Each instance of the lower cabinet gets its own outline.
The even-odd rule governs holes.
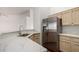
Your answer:
[[[65,47],[66,49],[65,45],[65,41],[60,41],[60,50],[64,52],[66,50]]]
[[[40,33],[35,33],[28,38],[30,38],[37,43],[40,44]]]
[[[71,52],[71,47],[70,42],[65,42],[65,48],[66,46],[65,51],[67,52]]]
[[[73,43],[71,44],[72,46],[72,52],[79,52],[79,42],[77,45],[77,43]]]
[[[71,50],[71,46],[68,36],[67,38],[65,37],[60,37],[60,50],[64,52],[70,52]]]
[[[60,51],[65,52],[79,52],[79,41],[78,43],[79,39],[78,37],[77,39],[75,38],[64,36],[60,36]],[[71,40],[68,40],[69,39]]]

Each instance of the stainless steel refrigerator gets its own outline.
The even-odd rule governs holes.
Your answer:
[[[61,24],[62,20],[57,17],[51,17],[49,18],[43,19],[42,24],[42,45],[48,49],[50,51],[55,51],[55,52],[59,51],[59,35],[62,31],[62,22]]]

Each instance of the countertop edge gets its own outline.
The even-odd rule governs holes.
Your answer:
[[[61,33],[58,35],[62,36],[66,36],[75,38],[79,38],[79,35],[69,34]]]

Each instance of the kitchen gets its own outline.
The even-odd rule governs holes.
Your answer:
[[[28,7],[0,7],[0,52],[42,52],[47,51],[47,49],[40,45],[40,32],[39,32],[36,30],[35,30],[34,26],[37,24],[34,24],[34,20],[36,17],[34,19],[34,17],[36,13],[33,13],[37,11],[33,10],[36,8]]]
[[[33,51],[34,52],[40,52],[38,51],[45,52],[79,52],[79,19],[78,21],[79,17],[79,7],[0,7],[0,40],[1,38],[0,43],[0,51],[7,51],[5,52],[12,51],[26,51],[27,49],[27,53],[29,50],[29,52]],[[20,38],[17,38],[17,39],[21,39],[18,41],[13,39],[16,39],[16,37],[16,36]],[[20,42],[22,42],[22,47],[19,46]],[[24,39],[26,39],[27,37],[27,44]],[[22,50],[17,50],[20,48]],[[30,43],[30,42],[34,42],[35,43]],[[12,41],[10,40],[8,39],[12,39]],[[31,40],[33,41],[29,41],[29,39]],[[23,41],[23,42],[21,41],[22,39]],[[13,43],[16,42],[16,44]],[[28,49],[26,48],[27,46],[28,48]],[[34,48],[34,50],[31,49]],[[11,47],[14,46],[16,47]],[[6,49],[4,48],[7,47]],[[53,27],[53,31],[52,29]],[[54,43],[55,41],[55,45]],[[56,23],[57,21],[57,24]],[[56,27],[57,26],[57,29]],[[8,44],[9,43],[11,44]],[[28,46],[29,45],[31,46]],[[16,48],[17,47],[19,48]],[[36,48],[37,47],[39,48]],[[14,49],[15,48],[17,49]]]
[[[22,59],[70,59],[79,59],[79,27],[79,1],[77,0],[0,0],[0,58],[3,59],[17,59],[15,58]]]

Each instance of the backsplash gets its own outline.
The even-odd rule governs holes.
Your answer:
[[[62,31],[62,33],[72,34],[79,35],[79,25],[75,25],[73,26],[63,26]]]

